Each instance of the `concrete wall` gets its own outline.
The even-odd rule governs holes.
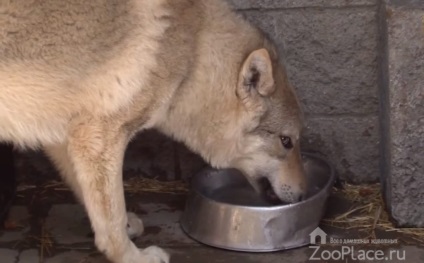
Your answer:
[[[424,227],[424,93],[424,2],[411,0],[390,0],[382,4],[380,24],[382,29],[381,50],[382,54],[381,75],[381,104],[381,173],[386,202],[390,212],[400,226],[417,226]]]

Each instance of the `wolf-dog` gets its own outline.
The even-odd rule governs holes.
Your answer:
[[[127,235],[140,235],[143,229],[142,221],[133,214],[126,214],[122,177],[123,156],[128,142],[141,130],[153,128],[178,141],[182,142],[216,168],[236,168],[242,171],[255,189],[263,192],[261,181],[265,178],[281,201],[295,202],[304,198],[306,186],[299,145],[303,115],[297,98],[274,46],[267,36],[233,11],[228,3],[220,0],[4,0],[0,2],[0,141],[13,143],[18,147],[43,149],[57,167],[86,209],[94,232],[96,246],[111,261],[117,263],[146,263],[169,262],[169,254],[155,246],[139,250]]]

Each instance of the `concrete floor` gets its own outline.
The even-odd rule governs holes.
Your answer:
[[[76,204],[71,194],[65,190],[57,190],[51,191],[33,189],[19,192],[10,214],[10,220],[19,224],[20,228],[0,231],[0,263],[34,263],[38,262],[53,263],[104,263],[108,262],[96,251],[93,245],[93,237],[86,214],[81,206]],[[218,263],[222,262],[269,263],[283,262],[287,263],[314,262],[410,262],[414,263],[424,262],[424,249],[420,244],[412,242],[408,244],[402,241],[401,244],[380,246],[365,245],[361,246],[354,246],[357,256],[359,250],[373,250],[380,249],[387,254],[391,250],[405,251],[406,259],[382,260],[354,260],[349,255],[343,260],[325,260],[326,253],[342,249],[337,245],[323,245],[317,255],[324,252],[323,257],[315,256],[316,260],[310,259],[315,249],[306,247],[274,253],[251,253],[233,252],[209,247],[198,243],[187,237],[179,227],[179,218],[184,207],[185,195],[169,194],[146,193],[126,196],[129,210],[135,212],[143,219],[145,226],[145,233],[135,241],[139,248],[154,244],[163,247],[171,253],[171,263]],[[329,237],[338,238],[355,238],[361,235],[355,231],[343,231],[323,226]],[[336,197],[332,197],[329,204],[329,213],[335,212],[335,207],[343,209],[343,204]],[[392,235],[388,238],[398,238]]]

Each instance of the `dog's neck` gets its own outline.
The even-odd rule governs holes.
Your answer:
[[[236,89],[242,63],[250,52],[262,45],[263,40],[258,31],[237,17],[233,21],[237,26],[233,25],[226,20],[226,24],[222,24],[222,19],[211,15],[208,19],[212,20],[199,36],[199,44],[193,68],[190,75],[186,77],[181,86],[176,90],[164,119],[156,127],[162,132],[185,144],[195,152],[199,154],[213,166],[220,168],[229,166],[231,161],[229,156],[234,156],[238,143],[236,137],[243,125],[235,123],[244,121],[239,112],[243,110],[239,100],[236,95]]]

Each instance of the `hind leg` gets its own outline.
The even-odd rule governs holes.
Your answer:
[[[82,191],[76,179],[76,174],[74,166],[71,161],[68,151],[68,146],[67,142],[62,144],[44,146],[44,151],[55,165],[64,179],[71,188],[79,201],[84,204],[81,190]],[[127,212],[127,222],[126,229],[127,233],[130,238],[134,238],[139,236],[144,232],[144,227],[141,219],[135,214],[131,212]]]

